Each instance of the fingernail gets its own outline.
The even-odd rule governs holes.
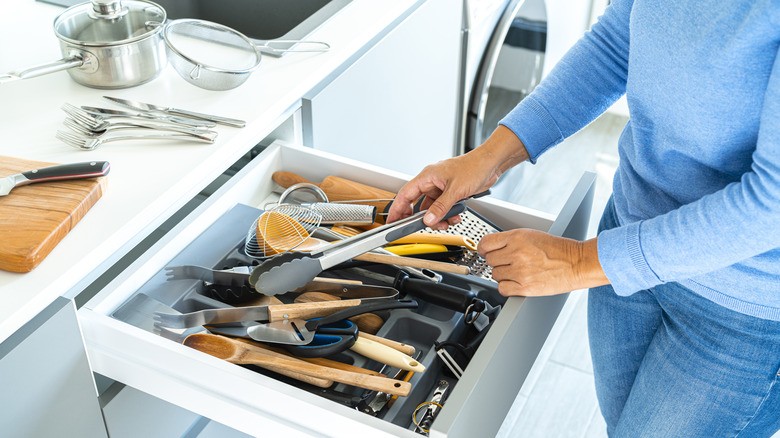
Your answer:
[[[429,224],[433,224],[436,222],[435,219],[435,215],[432,213],[427,213],[424,218],[424,223]]]

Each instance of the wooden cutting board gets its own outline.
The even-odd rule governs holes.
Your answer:
[[[15,188],[7,196],[0,196],[0,269],[13,272],[28,272],[34,269],[81,219],[103,194],[107,184],[106,177],[88,179],[37,183]],[[4,156],[0,156],[0,178],[21,172],[55,165],[60,163],[49,163]]]

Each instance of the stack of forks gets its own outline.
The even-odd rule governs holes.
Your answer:
[[[210,130],[216,124],[205,121],[145,113],[136,113],[124,111],[114,111],[103,113],[88,111],[65,102],[61,109],[68,115],[63,123],[70,130],[61,130],[57,132],[56,137],[68,145],[81,150],[93,150],[107,142],[123,140],[154,139],[203,142],[204,143],[214,143],[218,132]]]

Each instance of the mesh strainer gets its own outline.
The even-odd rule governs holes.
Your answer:
[[[306,241],[314,230],[319,226],[322,217],[319,213],[299,206],[283,204],[262,213],[254,222],[248,231],[245,246],[245,251],[248,256],[259,258],[271,256],[294,249]]]
[[[205,89],[219,91],[233,89],[246,81],[251,73],[258,68],[262,57],[260,50],[262,48],[276,52],[321,52],[329,50],[330,46],[324,42],[277,40],[258,45],[241,33],[229,27],[216,23],[198,19],[179,19],[166,24],[163,34],[167,47],[169,62],[182,77],[190,83]],[[275,49],[268,44],[276,43],[286,43],[315,44],[323,47],[314,49]]]

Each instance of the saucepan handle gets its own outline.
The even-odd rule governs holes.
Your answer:
[[[80,67],[85,63],[84,59],[80,56],[73,56],[68,58],[64,58],[54,62],[43,64],[12,72],[0,75],[0,84],[8,82],[36,77],[73,68]]]

